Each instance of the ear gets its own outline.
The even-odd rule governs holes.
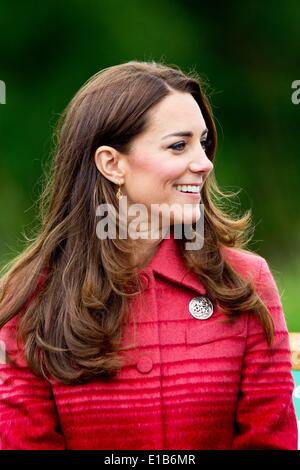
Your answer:
[[[108,146],[101,146],[96,149],[95,155],[95,163],[97,168],[105,177],[111,181],[116,184],[124,184],[124,176],[125,174],[123,166],[123,160],[121,154],[117,150],[112,147]]]

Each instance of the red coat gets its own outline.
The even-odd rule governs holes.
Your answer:
[[[30,372],[20,354],[20,369],[3,364],[0,369],[0,429],[2,449],[153,449],[297,449],[297,427],[292,398],[293,384],[287,329],[276,284],[265,260],[259,256],[228,248],[224,251],[232,266],[244,275],[253,277],[259,293],[266,302],[275,320],[276,335],[273,349],[268,348],[260,323],[255,316],[244,312],[234,325],[224,325],[220,321],[224,316],[217,307],[212,316],[205,320],[196,319],[189,312],[189,302],[195,297],[207,294],[205,288],[193,273],[187,273],[174,238],[164,240],[149,265],[142,270],[142,275],[149,279],[149,285],[139,303],[136,299],[130,311],[137,321],[136,338],[139,346],[124,354],[126,365],[115,379],[109,382],[95,379],[86,384],[67,386],[53,380],[51,385]],[[1,337],[10,352],[16,348],[13,321],[2,329]],[[132,329],[128,327],[124,334],[124,344],[130,342]]]

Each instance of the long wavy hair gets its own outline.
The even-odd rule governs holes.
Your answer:
[[[207,157],[214,161],[217,144],[217,135],[211,106],[205,93],[205,83],[195,72],[185,73],[175,66],[170,67],[162,63],[132,61],[104,69],[90,78],[76,94],[60,117],[55,135],[56,143],[51,168],[39,202],[40,225],[34,237],[28,240],[25,250],[2,268],[0,299],[0,329],[15,316],[17,327],[17,338],[21,343],[27,363],[34,372],[48,379],[52,377],[67,384],[82,382],[94,377],[111,378],[121,369],[122,331],[128,315],[131,297],[139,294],[143,288],[136,266],[132,260],[132,239],[111,239],[99,240],[96,235],[96,209],[99,204],[113,204],[118,211],[115,185],[98,171],[94,161],[95,150],[102,145],[108,145],[127,155],[130,151],[133,139],[147,129],[148,111],[173,90],[190,93],[199,105],[208,129],[210,144],[207,150]],[[270,313],[255,291],[252,281],[245,279],[227,263],[222,248],[227,247],[245,248],[252,236],[251,211],[234,217],[222,204],[233,195],[220,190],[212,171],[206,180],[202,192],[205,234],[204,246],[199,250],[184,250],[185,239],[177,241],[187,267],[195,272],[206,287],[211,300],[219,305],[230,320],[246,310],[258,315],[262,323],[268,343],[272,343],[274,327]]]

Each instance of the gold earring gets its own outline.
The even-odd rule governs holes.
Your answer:
[[[118,190],[116,194],[117,199],[120,200],[122,199],[124,195],[123,194],[121,190],[121,186],[119,183],[119,187]]]

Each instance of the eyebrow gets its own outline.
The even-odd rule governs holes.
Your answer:
[[[193,132],[189,131],[177,131],[179,132],[172,133],[167,135],[163,137],[162,136],[162,140],[167,138],[170,137],[174,136],[181,137],[193,137]],[[202,137],[209,132],[207,128],[205,128],[201,135],[201,137]]]

